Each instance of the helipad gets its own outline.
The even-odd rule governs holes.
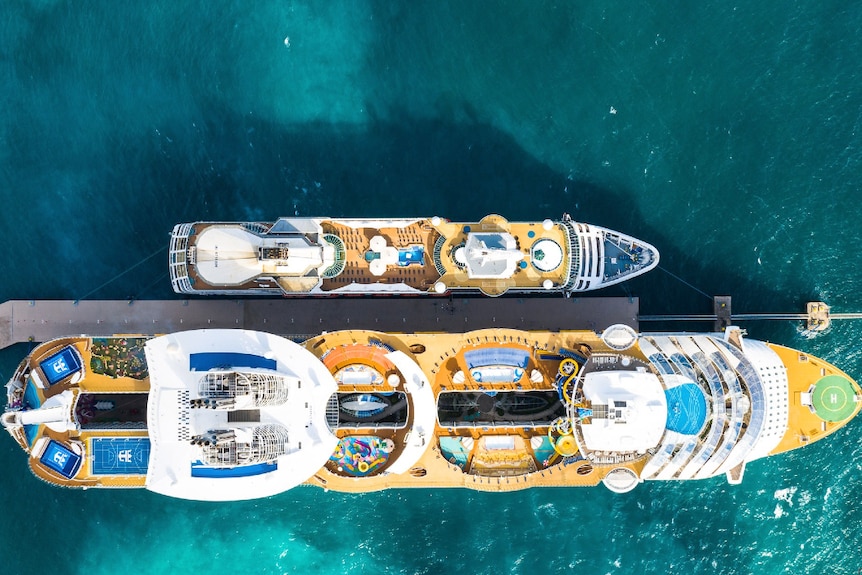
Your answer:
[[[812,398],[812,402],[817,415],[824,420],[834,422],[843,421],[852,415],[855,407],[853,386],[850,381],[840,375],[830,375],[820,379],[815,385]]]

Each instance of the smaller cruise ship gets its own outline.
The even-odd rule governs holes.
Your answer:
[[[692,480],[723,476],[738,484],[748,462],[808,445],[833,434],[859,413],[862,401],[860,386],[837,367],[800,351],[747,338],[735,327],[722,334],[638,334],[628,326],[614,325],[600,334],[589,331],[552,332],[487,329],[464,333],[393,334],[361,330],[332,331],[298,343],[284,337],[248,330],[195,330],[154,337],[113,336],[60,338],[36,346],[7,383],[7,406],[0,422],[25,452],[31,472],[51,485],[83,488],[143,488],[176,498],[221,501],[268,497],[303,484],[336,491],[361,492],[410,487],[462,487],[486,491],[509,491],[535,487],[604,486],[621,494],[648,480]]]
[[[604,288],[645,273],[658,265],[659,253],[651,244],[605,228],[573,221],[566,214],[560,221],[510,222],[498,215],[488,215],[476,223],[452,222],[439,217],[400,219],[349,219],[285,217],[273,222],[201,222],[177,224],[172,231],[169,253],[169,270],[174,291],[181,294],[318,296],[348,294],[438,294],[466,290],[496,296],[508,292],[556,292],[568,294]]]

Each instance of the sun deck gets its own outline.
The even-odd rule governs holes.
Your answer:
[[[410,349],[422,372],[432,374],[429,383],[433,391],[435,431],[430,437],[431,445],[401,476],[386,472],[393,461],[398,461],[411,437],[397,428],[367,425],[359,429],[353,421],[340,421],[336,432],[342,442],[325,468],[312,477],[311,483],[338,490],[363,491],[400,486],[465,486],[482,490],[513,490],[532,486],[596,485],[610,468],[621,467],[619,462],[600,463],[589,461],[570,447],[559,448],[559,421],[566,417],[566,408],[561,399],[559,364],[565,359],[584,362],[594,346],[603,346],[593,332],[572,332],[565,334],[529,334],[512,330],[483,330],[463,335],[426,334],[395,337],[356,330],[340,332],[311,339],[306,345],[318,355],[338,380],[347,369],[374,366],[374,382],[361,385],[340,383],[339,394],[362,393],[372,398],[379,393],[403,392],[411,414],[416,408],[417,399],[402,386],[404,375],[385,360],[385,352]],[[629,461],[622,465],[637,472],[643,462]],[[380,404],[372,400],[366,402],[370,409]],[[416,424],[411,417],[405,430]],[[394,388],[386,384],[398,382]]]

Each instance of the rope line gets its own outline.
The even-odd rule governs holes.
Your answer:
[[[684,280],[678,276],[658,265],[658,268],[672,277],[701,294],[708,299],[713,300],[713,297],[689,283]]]
[[[155,285],[163,280],[169,275],[169,271],[162,274],[149,284],[142,289],[143,290],[138,290],[137,296],[133,296],[136,298],[140,297],[145,294],[151,288]]]
[[[141,265],[167,249],[167,246],[162,246],[151,254],[125,270],[116,275],[89,292],[79,299],[82,300],[97,292],[117,279]]]

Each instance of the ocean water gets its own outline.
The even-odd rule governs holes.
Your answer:
[[[711,294],[732,294],[735,312],[800,312],[807,300],[825,300],[837,311],[862,311],[860,248],[862,152],[862,6],[845,1],[672,5],[622,2],[320,2],[0,0],[0,271],[0,299],[170,298],[164,248],[173,223],[186,220],[272,218],[283,215],[479,217],[492,211],[517,220],[562,214],[641,236],[662,250],[661,270],[598,295],[638,295],[643,313],[707,313]],[[217,505],[168,499],[145,491],[64,491],[38,482],[12,440],[0,438],[0,563],[7,573],[465,573],[807,573],[858,574],[862,565],[862,421],[857,420],[829,439],[799,451],[748,465],[743,485],[730,487],[722,478],[686,483],[645,483],[624,497],[599,488],[536,490],[501,495],[455,490],[407,490],[346,496],[303,487],[266,500]],[[808,350],[862,378],[861,323],[847,321],[809,339],[795,323],[747,323],[750,336]],[[0,352],[0,376],[7,378],[29,347],[21,345]]]

